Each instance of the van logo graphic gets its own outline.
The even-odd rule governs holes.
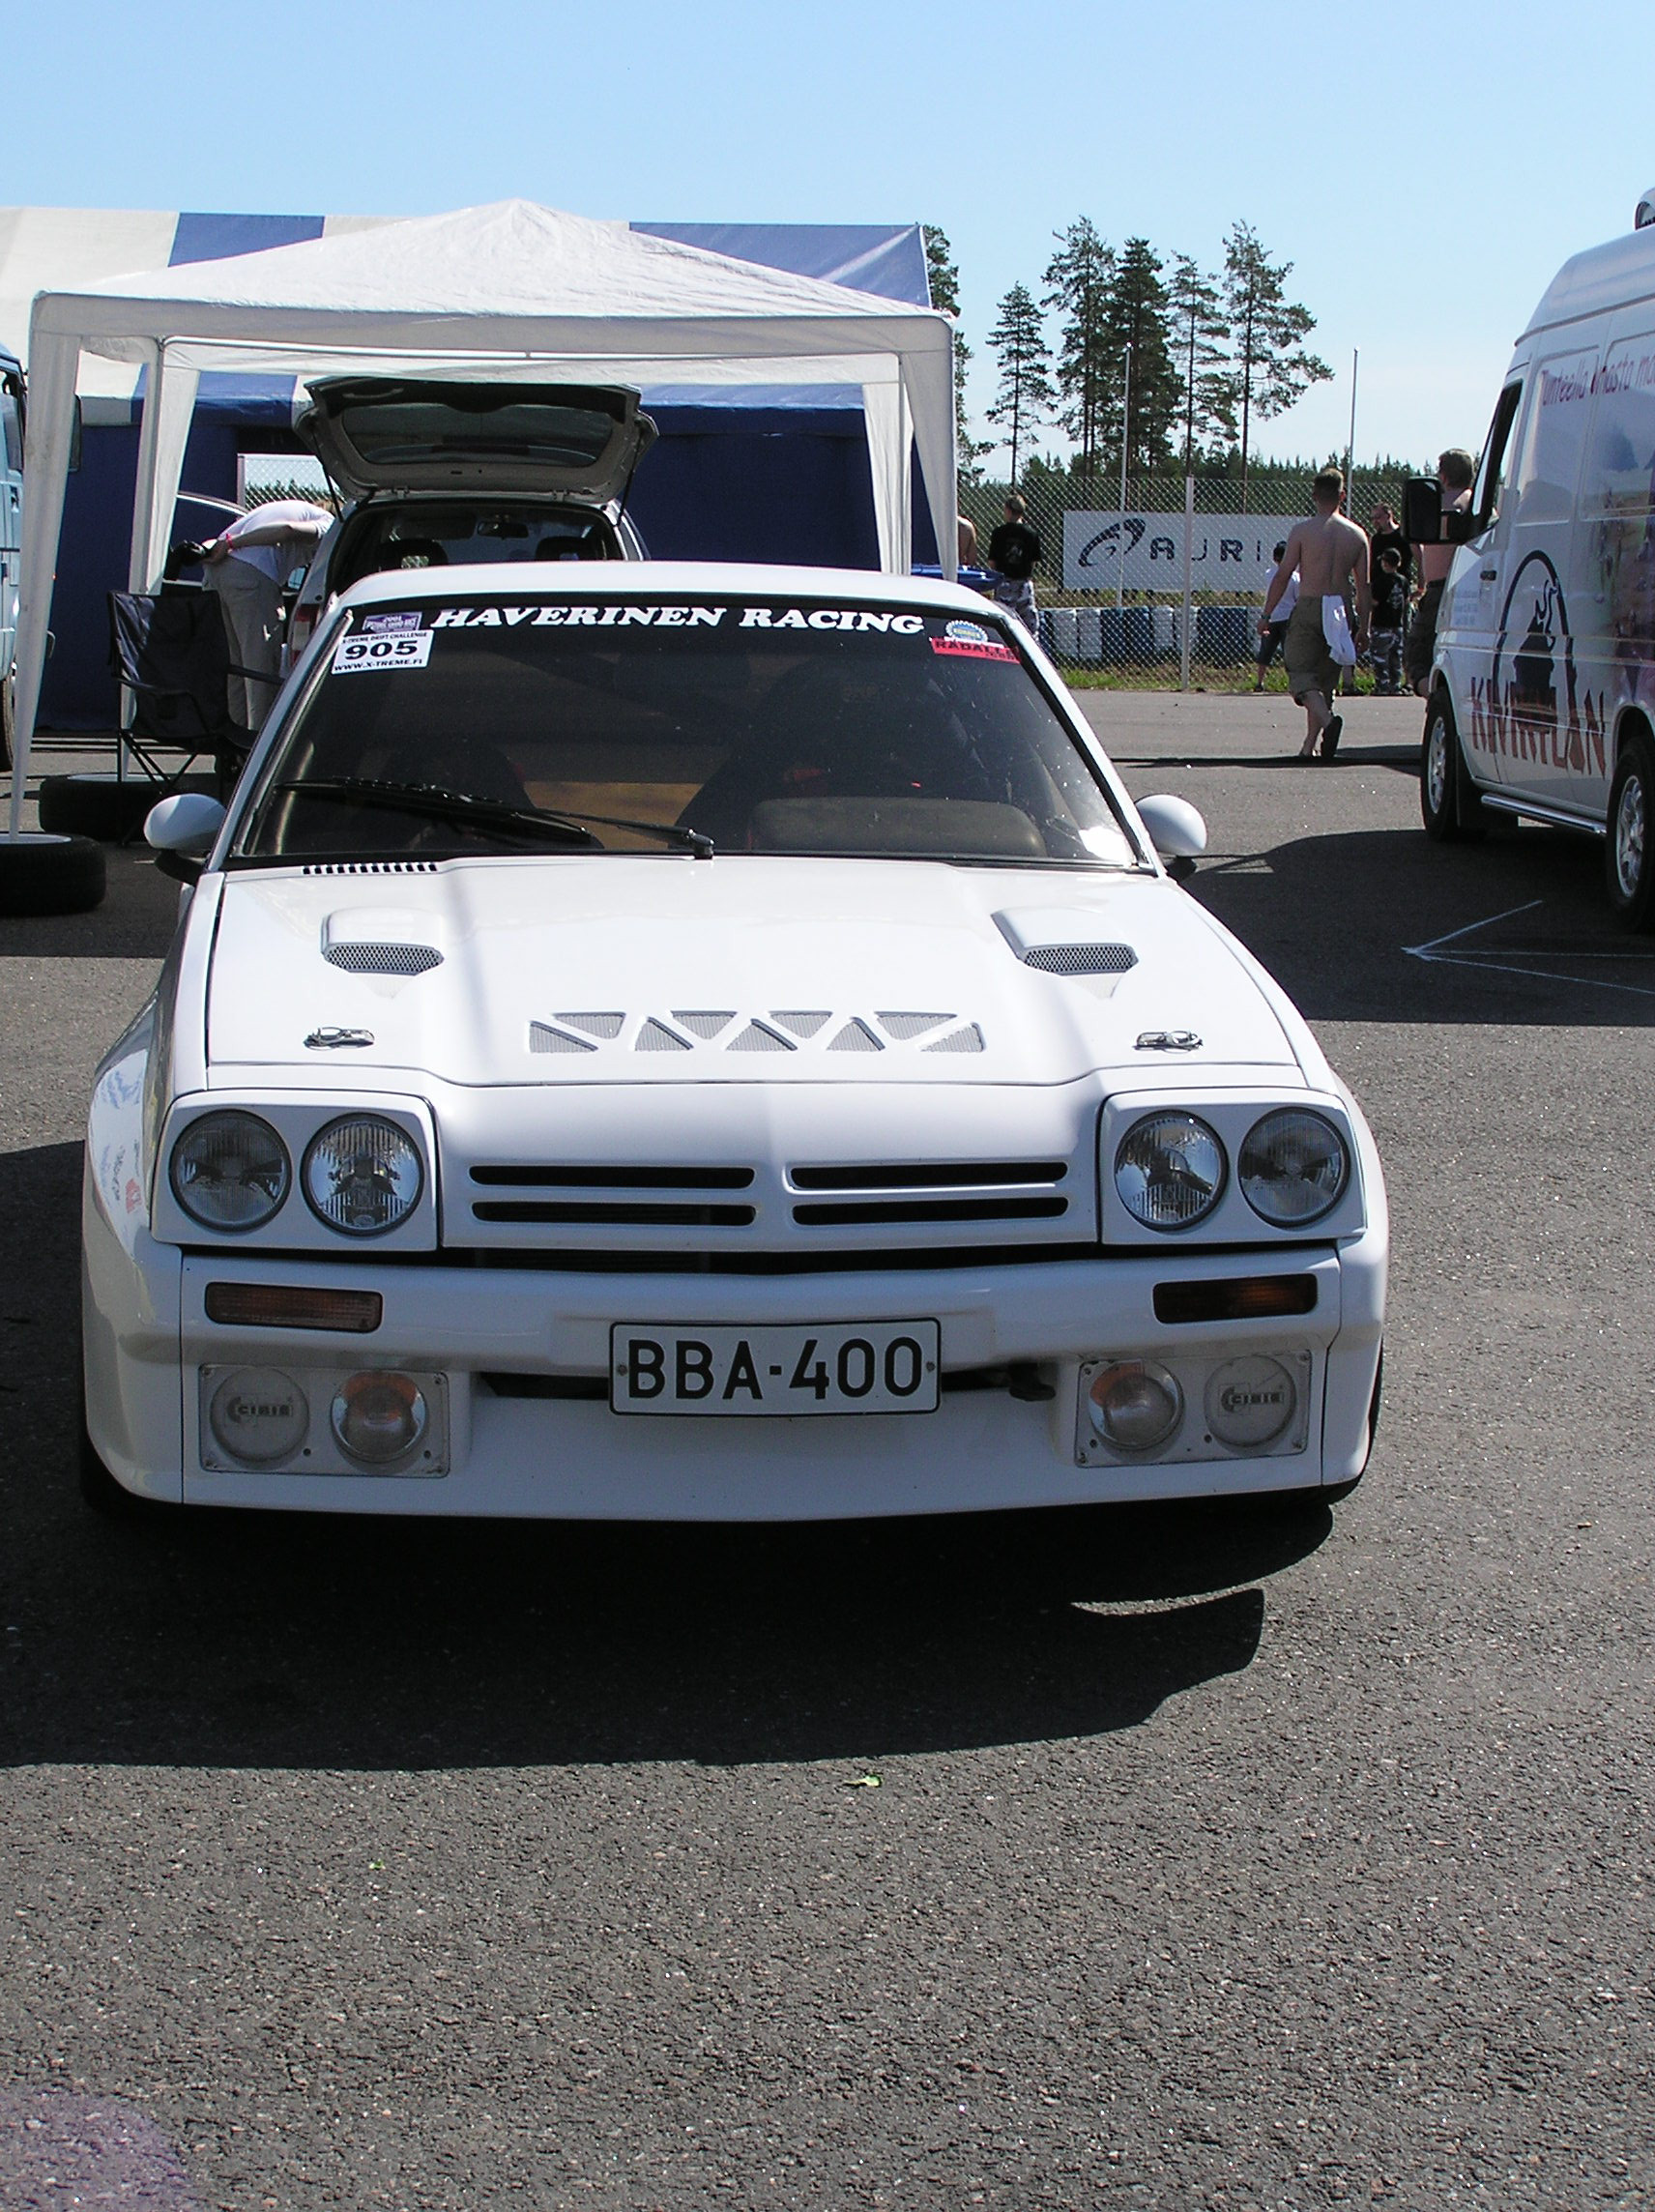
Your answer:
[[[1578,684],[1571,630],[1561,581],[1548,554],[1534,549],[1520,562],[1507,592],[1487,687],[1472,684],[1467,736],[1472,747],[1580,773],[1587,768],[1589,750],[1600,773],[1604,765],[1603,722],[1589,692],[1582,697]]]

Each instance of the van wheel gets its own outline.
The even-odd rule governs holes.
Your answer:
[[[1436,842],[1475,841],[1485,833],[1487,823],[1481,800],[1467,768],[1446,698],[1439,692],[1431,699],[1422,744],[1421,767],[1421,811],[1426,831]]]
[[[1646,735],[1635,731],[1621,746],[1611,789],[1606,843],[1606,886],[1611,909],[1624,926],[1638,931],[1655,927],[1655,753]]]

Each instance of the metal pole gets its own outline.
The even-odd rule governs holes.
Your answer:
[[[1180,622],[1180,689],[1187,690],[1190,683],[1191,662],[1192,593],[1192,550],[1195,482],[1193,474],[1185,474],[1185,522],[1182,571],[1182,610]]]
[[[1124,568],[1126,535],[1125,524],[1127,475],[1129,411],[1131,377],[1131,345],[1127,344],[1124,349],[1122,410],[1122,431],[1118,533],[1118,609],[1124,609]]]
[[[1352,349],[1352,376],[1350,430],[1346,463],[1347,511],[1353,519],[1353,486],[1351,480],[1353,469],[1354,436],[1356,423],[1358,349]]]

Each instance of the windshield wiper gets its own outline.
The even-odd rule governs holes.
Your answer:
[[[601,841],[589,835],[589,826],[609,827],[660,839],[702,859],[713,857],[713,840],[682,825],[648,822],[563,810],[516,807],[507,802],[426,783],[404,783],[392,779],[348,776],[334,778],[282,780],[272,789],[318,797],[357,800],[445,820],[473,820],[534,834],[558,833],[580,841],[586,849],[604,850]]]

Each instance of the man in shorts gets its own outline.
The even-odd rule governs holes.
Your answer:
[[[1314,515],[1292,529],[1265,597],[1261,626],[1268,626],[1296,570],[1299,589],[1285,639],[1284,659],[1292,695],[1306,711],[1307,732],[1299,758],[1331,761],[1336,755],[1344,722],[1331,709],[1342,670],[1352,665],[1366,641],[1370,607],[1368,542],[1365,533],[1339,512],[1344,494],[1343,473],[1331,466],[1320,472],[1313,482]],[[1352,597],[1356,615],[1353,634],[1349,615]]]
[[[1405,650],[1405,672],[1409,684],[1421,698],[1428,694],[1441,594],[1458,545],[1447,540],[1417,547],[1422,590],[1408,629]],[[1471,454],[1463,449],[1449,449],[1439,455],[1437,475],[1444,515],[1469,509],[1476,464]]]

